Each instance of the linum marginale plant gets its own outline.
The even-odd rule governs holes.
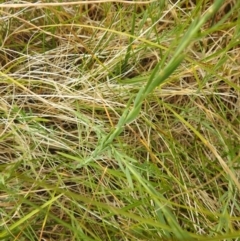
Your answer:
[[[239,180],[240,154],[240,70],[240,20],[239,16],[240,2],[236,0],[114,1],[46,1],[34,2],[8,1],[0,3],[0,196],[0,240],[110,240],[114,241],[157,240],[239,240],[240,234]]]

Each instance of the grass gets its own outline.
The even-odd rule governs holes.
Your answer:
[[[45,1],[35,4],[6,1],[0,4],[0,154],[0,214],[0,240],[95,240],[127,241],[138,240],[240,240],[240,185],[239,181],[240,173],[240,70],[240,36],[239,0],[203,0],[195,1],[181,0],[176,1],[103,1],[99,3],[87,1],[77,3],[60,1],[55,3]]]

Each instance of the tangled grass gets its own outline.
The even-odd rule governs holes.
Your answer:
[[[240,35],[239,0],[219,0],[137,1],[110,1],[53,2],[43,1],[32,4],[23,2],[9,1],[0,4],[0,174],[0,240],[125,240],[239,240],[240,234],[239,178],[240,156]]]

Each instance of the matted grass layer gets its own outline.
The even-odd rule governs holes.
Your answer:
[[[239,14],[240,2],[236,0],[180,0],[176,1],[91,1],[72,2],[68,1],[40,1],[33,5],[22,1],[6,1],[0,4],[0,213],[0,240],[65,240],[109,240],[113,241],[160,240],[239,240],[240,234],[240,181],[240,19]]]

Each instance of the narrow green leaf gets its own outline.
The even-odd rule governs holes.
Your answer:
[[[136,119],[139,114],[141,110],[141,106],[142,104],[140,101],[139,105],[134,107],[129,113],[126,119],[125,124],[129,124],[131,122]]]
[[[29,213],[19,220],[14,223],[9,227],[5,230],[0,233],[0,238],[3,238],[9,235],[9,232],[11,232],[15,229],[19,227],[20,225],[24,223],[35,215],[43,209],[50,205],[62,196],[64,194],[59,194],[58,196],[54,197],[50,200],[45,203],[40,207],[37,209],[35,209]]]
[[[182,53],[182,55],[180,55],[174,59],[170,61],[170,62],[166,67],[165,69],[161,71],[159,75],[152,81],[147,84],[145,89],[145,93],[147,94],[151,93],[154,89],[165,81],[176,69],[180,64],[184,58],[185,57]]]

